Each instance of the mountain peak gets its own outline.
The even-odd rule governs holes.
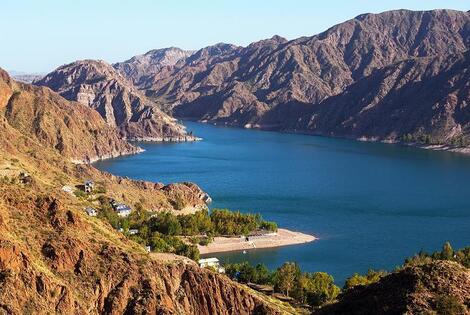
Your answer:
[[[175,47],[150,50],[144,54],[135,56],[126,61],[115,64],[112,66],[136,85],[140,84],[142,79],[151,76],[164,68],[176,66],[180,62],[182,62],[194,53],[193,51],[188,51]]]

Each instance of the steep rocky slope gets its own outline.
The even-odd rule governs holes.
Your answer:
[[[155,141],[178,141],[195,140],[192,136],[187,134],[183,126],[177,123],[175,119],[162,112],[156,104],[148,99],[110,65],[103,61],[85,60],[76,62],[60,67],[35,83],[36,85],[47,86],[69,100],[76,101],[92,108],[99,112],[109,125],[117,128],[122,138],[132,140]]]
[[[187,51],[174,47],[153,50],[141,55],[135,56],[128,60],[114,64],[113,66],[121,73],[137,86],[140,87],[145,84],[148,79],[154,75],[161,72],[170,72],[178,63],[183,62],[194,52],[192,51]]]
[[[355,117],[346,116],[355,108],[341,106],[335,107],[332,97],[346,92],[356,94],[362,91],[351,91],[365,85],[364,79],[369,78],[368,84],[378,85],[376,71],[409,60],[413,62],[420,58],[438,57],[445,58],[463,53],[470,48],[470,13],[450,10],[418,11],[397,10],[376,14],[365,14],[335,26],[320,34],[288,41],[278,36],[252,44],[245,48],[221,44],[200,50],[170,71],[164,71],[147,78],[147,84],[139,83],[140,87],[146,90],[147,95],[168,106],[175,116],[245,127],[330,134],[339,134],[338,130],[343,130],[342,135],[354,137],[364,137],[380,139],[399,136],[429,124],[438,129],[426,112],[432,111],[436,99],[445,99],[448,95],[444,89],[429,102],[422,102],[420,107],[413,106],[415,99],[409,94],[399,99],[407,106],[407,111],[417,110],[416,115],[427,116],[427,122],[417,121],[406,128],[387,123],[395,118],[388,109],[381,110],[381,121],[375,120],[362,123],[370,125],[380,123],[376,128],[350,130],[339,125],[339,120],[329,124],[328,117],[314,117],[315,123],[309,123],[313,116],[324,112],[319,109],[327,102],[330,111],[345,111],[343,120],[354,121]],[[419,78],[411,75],[402,78],[400,85],[408,84],[410,88]],[[388,100],[384,100],[388,93],[376,94],[377,110]],[[398,94],[397,86],[388,81],[382,81],[391,94]],[[453,138],[446,128],[435,131],[445,139]],[[465,94],[461,95],[454,89],[462,104],[468,101]],[[466,118],[457,111],[452,113],[458,121]],[[445,75],[445,64],[441,69]],[[323,126],[317,129],[314,125]],[[465,72],[465,67],[459,70]]]
[[[213,272],[199,268],[195,263],[182,257],[147,253],[143,247],[129,240],[102,220],[85,215],[83,201],[61,190],[63,184],[74,186],[90,178],[107,189],[107,195],[131,204],[141,202],[147,210],[170,210],[177,196],[189,205],[203,205],[202,192],[196,185],[188,183],[167,185],[130,180],[103,173],[88,165],[79,165],[69,162],[64,156],[90,150],[103,141],[116,141],[98,129],[91,129],[95,139],[88,135],[89,128],[98,128],[94,124],[108,128],[100,116],[85,106],[67,101],[48,89],[20,84],[10,79],[6,72],[0,71],[0,220],[0,314],[234,314],[274,314],[295,313],[294,309],[281,303],[277,304]],[[13,93],[22,93],[15,101],[15,109],[24,106],[31,117],[12,120],[6,117]],[[73,138],[63,137],[63,146],[56,146],[50,134],[75,134],[83,141],[83,148],[72,144]],[[26,182],[19,180],[25,171],[31,178]],[[71,121],[61,124],[55,116]],[[75,113],[75,117],[67,118],[69,109]]]
[[[461,54],[423,58],[415,58],[393,64],[375,71],[370,75],[356,82],[350,86],[342,93],[327,100],[304,116],[297,128],[328,135],[360,137],[379,139],[399,140],[408,135],[410,142],[414,139],[427,138],[428,142],[445,144],[459,141],[470,134],[470,113],[468,105],[470,104],[470,52]]]
[[[268,314],[282,314],[281,309],[272,305],[226,278],[210,271],[199,268],[194,262],[179,257],[163,260],[156,254],[147,254],[142,247],[128,240],[98,219],[86,217],[74,202],[63,196],[51,194],[43,195],[37,193],[38,187],[34,188],[0,184],[0,314],[50,313],[61,314]]]
[[[119,138],[117,133],[105,123],[98,113],[91,109],[78,103],[71,103],[47,88],[34,86],[13,81],[6,72],[0,69],[0,115],[3,120],[25,136],[35,140],[48,147],[52,147],[65,157],[72,160],[88,162],[98,159],[140,152],[140,149]]]
[[[470,307],[470,271],[454,262],[437,261],[426,265],[405,268],[405,269],[391,274],[383,278],[379,282],[366,286],[358,286],[348,290],[341,294],[337,303],[326,306],[313,314],[346,314],[350,315],[359,314],[363,315],[372,314],[468,314]]]

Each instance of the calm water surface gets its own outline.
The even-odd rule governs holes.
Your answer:
[[[286,261],[297,261],[304,270],[330,272],[339,283],[354,272],[366,272],[368,268],[391,268],[403,262],[404,258],[422,249],[430,251],[439,249],[445,241],[451,241],[455,247],[470,246],[470,157],[446,152],[435,152],[400,146],[318,137],[236,129],[186,122],[187,128],[205,139],[201,142],[173,144],[140,144],[147,151],[139,155],[114,159],[96,163],[97,167],[115,174],[140,179],[163,182],[194,181],[211,195],[214,201],[211,207],[220,207],[261,213],[265,219],[274,220],[282,227],[313,234],[321,239],[309,244],[273,249],[251,251],[244,255],[240,253],[217,254],[218,258],[231,262],[246,260],[254,263],[263,262],[273,269]]]

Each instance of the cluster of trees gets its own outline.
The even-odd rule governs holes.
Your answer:
[[[451,144],[455,146],[465,147],[469,145],[469,142],[465,136],[458,136],[460,137],[456,137],[451,140]]]
[[[122,229],[123,233],[133,240],[145,246],[150,246],[153,252],[167,252],[185,256],[195,260],[199,260],[199,251],[196,244],[207,245],[215,236],[226,235],[234,236],[245,235],[257,230],[276,231],[278,226],[273,222],[264,221],[260,215],[244,214],[227,210],[214,209],[210,214],[206,211],[199,211],[193,214],[181,215],[177,216],[169,212],[154,214],[145,210],[138,202],[129,216],[125,218],[119,217],[109,204],[109,200],[102,195],[99,199],[101,206],[98,216],[112,225],[115,229]],[[182,236],[192,236],[189,243],[184,241]],[[136,234],[130,235],[129,230],[138,229]]]
[[[319,306],[335,300],[340,292],[340,288],[335,285],[333,277],[327,273],[321,272],[310,273],[301,271],[300,267],[295,262],[286,262],[275,271],[271,271],[261,264],[253,266],[246,262],[242,263],[225,265],[227,275],[236,280],[243,283],[253,283],[265,285],[272,285],[275,292],[281,293],[293,298],[301,303],[306,303],[312,306]]]
[[[214,235],[236,236],[241,235],[247,235],[257,230],[262,230],[270,232],[278,231],[276,222],[264,221],[260,214],[244,214],[238,211],[230,211],[226,209],[214,209],[210,215]]]
[[[407,133],[409,134],[406,134],[401,137],[401,141],[409,143],[412,142],[418,142],[426,144],[436,144],[434,145],[444,144],[444,142],[428,134],[420,133],[422,134],[413,134]],[[469,145],[469,142],[465,136],[458,136],[451,139],[450,142],[451,145],[456,146],[464,147]]]
[[[149,212],[145,210],[140,203],[137,203],[129,216],[125,218],[119,217],[109,204],[104,198],[101,202],[101,211],[99,211],[99,217],[109,222],[115,229],[122,229],[124,234],[134,241],[144,246],[150,246],[153,252],[165,252],[185,256],[194,260],[199,260],[199,251],[194,244],[188,244],[175,235],[181,235],[181,228],[176,217],[168,213],[163,213],[155,217]],[[130,235],[129,230],[137,229],[139,233]]]
[[[418,142],[426,144],[441,144],[441,142],[431,136],[432,135],[426,134],[419,134],[417,135],[408,133],[402,136],[401,139],[404,142]]]
[[[177,216],[169,212],[163,212],[151,217],[147,223],[149,229],[160,232],[165,235],[184,236],[196,236],[205,235],[210,237],[215,236],[234,236],[247,235],[258,230],[262,230],[270,232],[277,230],[277,224],[273,222],[264,221],[260,215],[244,214],[237,211],[230,211],[226,209],[213,209],[210,214],[206,211],[199,211],[193,214],[181,215]]]
[[[449,242],[446,242],[443,246],[441,251],[437,251],[430,254],[424,251],[420,251],[419,253],[412,257],[406,259],[404,266],[412,266],[425,264],[429,263],[434,260],[447,260],[454,261],[458,263],[467,268],[470,268],[470,247],[466,247],[459,250],[454,250]]]

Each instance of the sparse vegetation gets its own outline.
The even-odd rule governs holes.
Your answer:
[[[404,266],[412,266],[426,264],[434,260],[445,260],[454,261],[458,263],[467,268],[470,268],[470,247],[466,247],[462,249],[458,250],[454,250],[449,242],[446,242],[443,246],[442,250],[430,254],[424,251],[421,251],[417,254],[411,257],[406,259]]]
[[[447,295],[441,295],[437,297],[436,302],[436,307],[437,314],[444,315],[455,315],[466,314],[466,306],[461,303],[455,296]]]
[[[354,274],[346,280],[344,287],[344,289],[348,289],[353,287],[359,285],[365,286],[376,282],[380,280],[383,276],[387,276],[388,272],[383,270],[377,271],[370,269],[367,273],[366,275],[361,275],[357,273]]]

